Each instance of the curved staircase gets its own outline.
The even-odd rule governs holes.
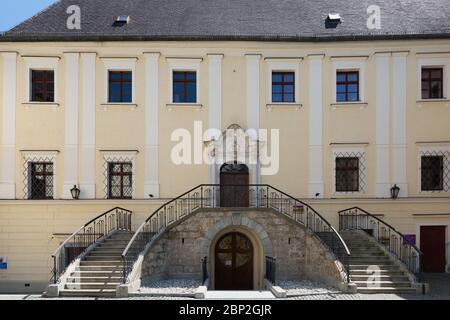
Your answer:
[[[60,245],[52,256],[53,266],[51,283],[47,288],[45,296],[49,297],[62,296],[115,296],[117,286],[123,282],[123,265],[121,254],[133,235],[131,228],[131,211],[117,207],[102,214],[91,220],[77,230]]]
[[[370,236],[361,231],[341,231],[340,233],[350,250],[352,254],[350,258],[349,266],[350,278],[353,283],[357,285],[357,291],[361,293],[414,293],[416,290],[407,274],[396,265],[394,260],[380,248],[378,244],[371,241]]]
[[[137,230],[122,254],[124,270],[124,283],[135,283],[139,274],[138,270],[143,260],[143,256],[154,241],[175,224],[200,210],[205,210],[222,207],[220,199],[224,191],[234,191],[235,197],[239,198],[243,191],[248,192],[246,208],[268,209],[286,217],[310,230],[341,263],[346,277],[345,281],[349,283],[348,260],[350,253],[343,239],[331,224],[309,205],[269,185],[264,184],[258,185],[218,185],[202,184],[192,189],[180,196],[171,200],[152,213]],[[242,207],[243,201],[237,201],[236,209]],[[230,210],[234,206],[227,205]],[[235,191],[230,189],[236,187]]]
[[[421,252],[414,244],[410,243],[404,235],[388,224],[374,215],[358,207],[353,207],[339,212],[339,230],[352,253],[349,265],[350,278],[357,286],[357,291],[361,293],[417,293],[417,285],[420,281],[421,265]]]
[[[116,287],[123,283],[123,263],[121,258],[121,254],[132,237],[133,233],[129,231],[119,231],[100,243],[81,259],[80,264],[70,275],[67,279],[64,288],[60,292],[60,296],[116,296]]]

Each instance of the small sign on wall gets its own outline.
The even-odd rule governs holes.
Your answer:
[[[404,244],[416,245],[416,235],[414,234],[405,234],[404,237],[403,244],[406,245]]]
[[[8,267],[7,260],[6,256],[0,256],[0,270],[6,270]]]

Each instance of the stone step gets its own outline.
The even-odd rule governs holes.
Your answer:
[[[71,274],[70,277],[80,278],[83,277],[118,277],[122,278],[123,272],[122,268],[119,269],[110,271],[106,270],[94,271],[76,271]]]
[[[357,259],[351,258],[348,262],[350,263],[348,264],[353,264],[370,265],[374,265],[379,266],[384,265],[394,265],[394,264],[391,260],[381,259]]]
[[[395,276],[389,275],[381,275],[381,274],[376,276],[372,275],[357,275],[350,273],[350,278],[355,281],[366,281],[370,279],[371,282],[374,279],[382,281],[391,281],[395,282],[399,281],[401,282],[405,281],[408,282],[409,280],[408,276],[402,275]]]
[[[375,264],[360,264],[350,263],[349,266],[351,271],[354,270],[368,270],[366,269],[370,266],[372,266]],[[376,265],[379,269],[384,270],[390,270],[388,271],[395,270],[399,270],[399,267],[393,264],[378,264]]]
[[[82,289],[80,290],[87,289],[95,289],[99,290],[110,289],[114,290],[123,282],[112,282],[110,283],[105,283],[107,284],[99,283],[66,283],[65,285],[65,289],[75,289],[73,290]]]
[[[101,249],[104,250],[122,250],[122,252],[126,248],[128,243],[122,245],[120,244],[110,243],[107,243],[103,244],[99,244],[98,247],[95,248],[95,250]]]
[[[382,280],[384,281],[352,281],[359,287],[366,287],[370,286],[375,287],[373,286],[386,287],[394,287],[396,288],[411,287],[411,283],[408,281],[386,281]]]
[[[90,253],[85,257],[98,257],[113,256],[117,258],[119,258],[121,257],[122,251],[118,252],[105,252],[100,251],[96,252],[92,252]]]
[[[75,271],[73,272],[84,271],[96,271],[115,272],[113,271],[121,272],[124,270],[123,269],[122,265],[88,265],[86,266],[82,266],[76,267]]]
[[[372,294],[379,293],[415,293],[417,289],[410,287],[386,287],[374,288],[362,287],[358,287],[357,290],[358,293]]]
[[[80,290],[66,289],[62,289],[60,293],[61,296],[72,297],[112,297],[116,295],[116,290],[114,289],[86,289]]]
[[[86,257],[85,257],[83,261],[114,261],[121,262],[122,260],[120,255],[111,256],[103,255],[98,255],[94,256],[90,255]]]
[[[351,257],[371,256],[376,256],[374,257],[382,256],[386,257],[386,255],[384,252],[378,251],[373,251],[355,250],[351,250]]]
[[[123,261],[120,259],[116,259],[118,260],[110,260],[92,261],[84,261],[86,260],[80,261],[80,266],[121,266],[123,265]]]
[[[81,276],[71,276],[67,278],[67,282],[65,283],[99,283],[103,284],[110,283],[122,283],[123,277],[117,274],[113,276],[88,276],[84,275],[80,277]]]
[[[402,271],[398,270],[382,270],[382,269],[378,271],[381,275],[397,276],[401,276],[405,274]],[[351,269],[350,272],[351,275],[367,275],[367,269]]]

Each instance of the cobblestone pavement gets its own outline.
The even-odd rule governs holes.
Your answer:
[[[285,300],[450,300],[450,274],[428,274],[423,277],[423,282],[429,283],[430,289],[430,293],[425,295],[417,294],[348,294],[332,292],[318,292],[313,290],[305,293],[299,296],[288,298]],[[39,300],[48,299],[36,294],[28,295],[24,294],[19,295],[0,295],[0,300]],[[114,299],[117,300],[190,300],[190,298],[178,297],[132,297],[125,299]],[[57,300],[105,300],[105,298],[51,298]]]

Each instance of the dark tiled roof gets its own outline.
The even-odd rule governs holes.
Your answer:
[[[126,40],[273,40],[296,41],[323,41],[346,40],[430,38],[450,38],[450,0],[61,0],[42,12],[7,32],[0,39],[5,41]],[[367,25],[367,8],[371,5],[377,5],[381,8],[382,26],[381,30],[368,30]],[[66,26],[68,15],[65,10],[74,3],[81,8],[81,30],[68,30]],[[328,13],[340,13],[344,21],[335,28],[327,28],[325,21]],[[120,27],[112,26],[117,15],[130,15],[130,24]]]

